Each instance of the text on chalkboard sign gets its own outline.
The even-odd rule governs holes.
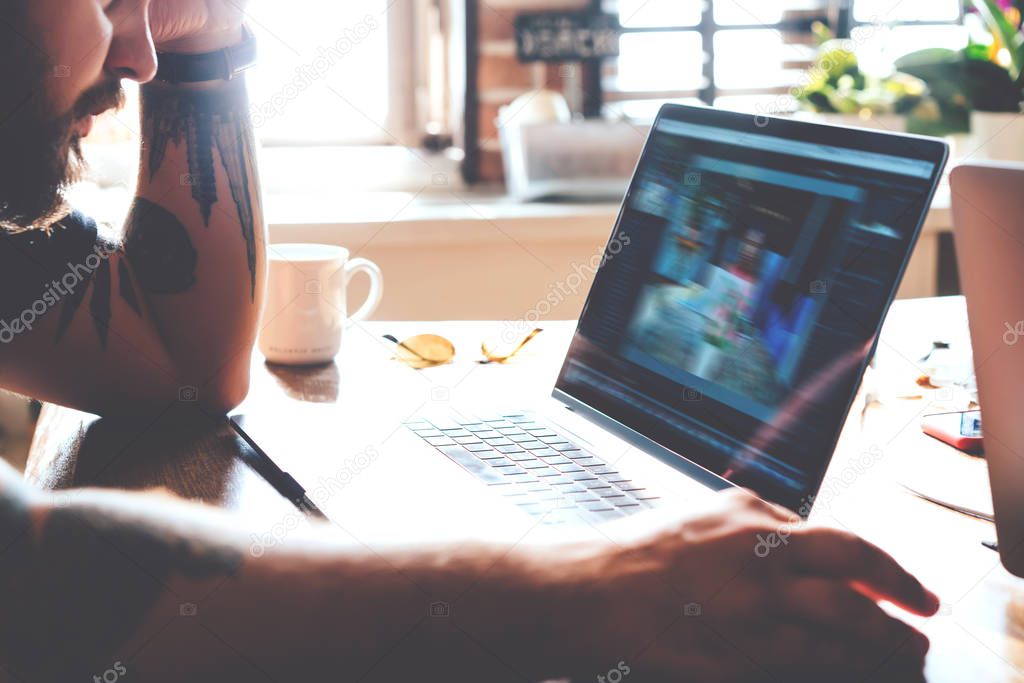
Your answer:
[[[517,55],[521,62],[547,61],[573,61],[594,60],[618,57],[621,28],[617,15],[597,12],[546,12],[519,15],[516,20]]]

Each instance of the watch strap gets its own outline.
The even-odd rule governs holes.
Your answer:
[[[248,27],[243,26],[243,40],[236,45],[220,50],[200,54],[158,53],[158,68],[156,79],[172,83],[189,83],[222,80],[234,80],[256,63],[257,47],[255,37]]]

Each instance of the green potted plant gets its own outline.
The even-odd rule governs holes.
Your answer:
[[[819,22],[812,27],[820,45],[814,63],[807,72],[805,80],[793,93],[803,110],[813,112],[816,117],[832,123],[901,131],[906,129],[906,117],[928,100],[927,88],[923,81],[910,75],[897,73],[882,78],[862,71],[850,41],[837,40],[828,28]]]
[[[988,35],[988,42],[980,42],[973,37],[963,50],[933,48],[912,53],[897,61],[896,66],[901,71],[918,77],[926,82],[939,107],[931,118],[923,117],[916,132],[938,135],[961,133],[970,133],[959,144],[958,156],[1009,160],[1024,160],[1024,124],[1021,120],[1021,104],[1024,99],[1024,33],[1021,26],[1021,0],[967,0]]]

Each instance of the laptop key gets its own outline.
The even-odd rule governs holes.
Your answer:
[[[455,441],[445,436],[439,437],[429,437],[424,440],[429,444],[436,447],[457,445]]]
[[[549,444],[550,447],[556,450],[561,452],[570,451],[579,451],[580,447],[570,442],[562,442],[560,443]]]
[[[513,442],[508,439],[503,437],[497,438],[486,438],[483,440],[493,446],[506,446],[513,445]]]
[[[487,444],[483,443],[476,443],[472,444],[462,444],[468,451],[476,453],[494,452],[491,446]]]
[[[549,466],[542,461],[534,459],[519,461],[520,466],[526,469],[531,470],[548,470]]]
[[[599,502],[600,498],[589,492],[585,492],[581,493],[572,493],[568,494],[569,498],[576,503]]]
[[[449,447],[443,447],[440,449],[446,456],[480,479],[489,484],[495,484],[499,483],[504,484],[508,483],[500,473],[492,468],[482,461],[476,458],[473,454],[458,446],[453,446]]]
[[[502,438],[502,436],[499,432],[488,429],[486,430],[477,431],[473,432],[480,438],[483,439],[498,438]]]
[[[609,511],[614,510],[614,506],[610,503],[602,501],[596,501],[598,502],[584,503],[579,504],[583,509],[591,512],[604,511]]]
[[[533,457],[530,453],[524,451],[520,452],[505,453],[505,457],[516,462],[522,463],[531,462],[537,462],[537,459]]]
[[[549,464],[552,465],[564,465],[573,464],[573,461],[560,454],[557,453],[551,456],[544,455],[539,457]]]
[[[596,459],[595,457],[585,451],[580,450],[578,451],[564,451],[560,454],[575,461],[584,466],[591,466],[595,463],[601,463],[601,461]]]
[[[525,451],[517,445],[513,444],[509,445],[502,445],[494,446],[495,450],[499,452],[504,454],[519,453],[524,453]]]
[[[483,442],[478,438],[474,436],[466,436],[462,437],[454,437],[455,442],[461,445],[479,444]]]
[[[585,470],[574,463],[569,462],[568,464],[554,464],[553,466],[561,472],[565,474],[571,474],[576,473],[585,472]]]
[[[530,442],[534,441],[534,437],[529,434],[524,433],[522,434],[510,434],[505,437],[516,443]]]

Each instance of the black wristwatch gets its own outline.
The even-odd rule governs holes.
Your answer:
[[[257,49],[255,37],[248,27],[243,26],[243,40],[238,44],[228,48],[212,52],[198,54],[158,53],[158,68],[156,79],[172,83],[190,83],[221,80],[233,80],[256,63]]]

